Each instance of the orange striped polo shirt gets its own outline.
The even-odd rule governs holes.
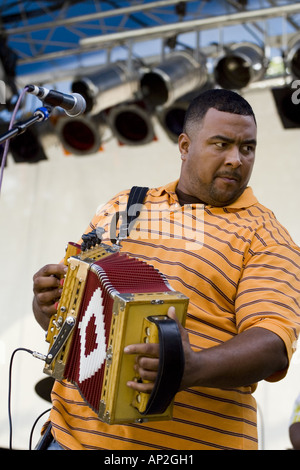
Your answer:
[[[135,256],[153,265],[164,274],[172,287],[189,297],[189,306],[186,324],[191,346],[197,351],[219,345],[247,329],[257,326],[271,330],[281,337],[291,358],[299,329],[300,275],[300,252],[283,226],[278,222],[273,213],[258,202],[250,187],[231,205],[219,208],[200,204],[180,205],[175,192],[177,181],[160,188],[149,190],[140,215],[129,238],[122,242],[122,251]],[[176,394],[172,420],[139,424],[117,425],[103,424],[82,399],[75,386],[68,382],[55,382],[52,394],[53,407],[50,415],[55,439],[66,449],[150,450],[257,449],[256,403],[252,393],[257,385],[225,389],[194,387]],[[125,210],[129,191],[124,191],[99,210],[93,219],[88,230],[101,226],[106,230],[102,241],[109,240],[110,223],[115,210]],[[268,380],[278,380],[285,376],[284,371]]]

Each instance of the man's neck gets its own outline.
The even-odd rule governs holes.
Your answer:
[[[190,195],[187,194],[178,189],[178,186],[176,189],[176,192],[180,205],[197,203],[199,204],[203,204],[205,203],[197,198],[197,197]]]

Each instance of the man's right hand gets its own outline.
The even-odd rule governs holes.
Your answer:
[[[39,270],[33,277],[33,290],[34,294],[33,303],[33,311],[37,322],[41,325],[44,330],[48,329],[50,317],[56,312],[56,304],[60,298],[62,290],[62,286],[60,282],[62,277],[66,274],[67,268],[64,264],[48,264]]]

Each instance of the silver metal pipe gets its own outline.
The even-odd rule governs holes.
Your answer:
[[[230,14],[221,15],[214,17],[204,18],[196,20],[187,21],[159,26],[145,28],[127,31],[82,39],[79,44],[83,47],[93,47],[99,48],[108,45],[116,46],[128,40],[142,41],[161,37],[170,34],[174,35],[197,30],[210,29],[220,27],[230,26],[247,22],[263,20],[280,16],[286,17],[300,12],[300,3],[267,8],[258,10],[246,11]]]
[[[183,1],[186,3],[198,0],[160,0],[149,3],[133,5],[121,8],[115,8],[107,11],[103,11],[82,15],[74,16],[70,18],[55,19],[54,21],[40,23],[12,28],[7,31],[8,35],[21,34],[47,29],[53,29],[53,27],[63,26],[66,27],[79,23],[81,24],[88,21],[113,17],[115,16],[128,15],[166,6],[174,5]]]

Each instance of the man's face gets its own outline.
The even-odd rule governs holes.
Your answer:
[[[179,137],[179,145],[182,161],[182,168],[178,188],[185,193],[196,197],[205,203],[215,206],[224,206],[233,202],[242,194],[250,179],[255,158],[255,154],[257,130],[253,117],[233,114],[210,108],[200,125],[195,124],[188,131],[189,135],[183,133]]]

